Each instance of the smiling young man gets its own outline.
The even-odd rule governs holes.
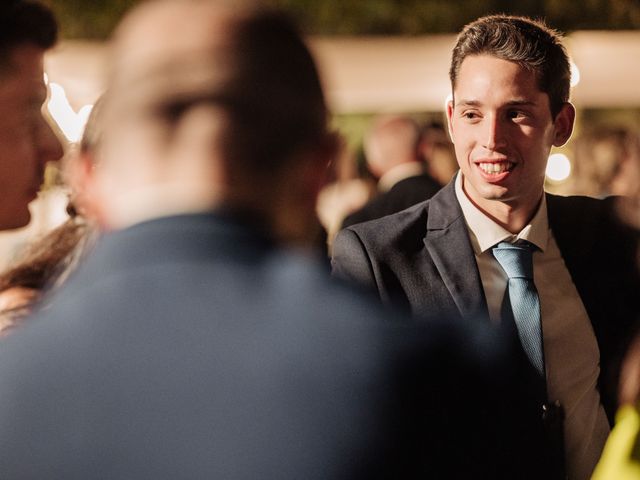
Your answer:
[[[58,160],[62,155],[62,147],[43,116],[41,109],[48,93],[44,82],[43,63],[44,52],[55,44],[57,33],[57,26],[51,11],[38,3],[20,0],[10,0],[0,4],[0,230],[18,228],[27,225],[31,219],[28,205],[36,196],[43,180],[44,166],[48,161]]]
[[[447,108],[448,123],[460,170],[454,180],[431,199],[392,216],[347,228],[336,237],[333,253],[334,273],[375,289],[384,302],[403,304],[415,314],[486,318],[511,330],[521,345],[521,354],[515,363],[522,376],[520,412],[523,420],[534,418],[542,447],[540,463],[547,463],[550,473],[537,478],[559,478],[588,479],[602,450],[615,409],[615,380],[620,352],[624,349],[630,325],[638,314],[637,294],[639,283],[634,261],[636,236],[615,221],[614,199],[598,200],[582,197],[558,197],[544,193],[545,168],[551,148],[563,145],[571,135],[576,111],[569,102],[570,64],[560,36],[540,22],[524,18],[500,15],[481,18],[463,28],[453,52],[450,72],[453,94]],[[515,267],[504,256],[505,249],[521,258]],[[531,474],[531,464],[522,467]]]

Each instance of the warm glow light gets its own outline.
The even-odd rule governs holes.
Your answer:
[[[571,87],[575,87],[580,81],[580,72],[576,64],[572,61],[570,62],[571,82]]]
[[[78,119],[82,126],[81,136],[83,132],[84,134],[84,128],[86,125],[89,116],[94,106],[95,105],[89,104],[88,105],[84,105],[79,111],[77,114]]]
[[[556,153],[549,156],[546,172],[547,178],[556,182],[561,182],[566,180],[569,176],[571,172],[571,163],[566,155],[560,153]]]
[[[446,98],[444,102],[444,111],[447,112],[448,106],[451,101],[452,103],[453,97],[454,96],[450,93],[449,93]]]
[[[51,93],[47,106],[51,116],[58,125],[65,136],[71,142],[76,142],[80,141],[87,119],[93,106],[89,105],[83,106],[78,113],[74,111],[69,102],[62,86],[53,82],[49,82],[49,86]]]

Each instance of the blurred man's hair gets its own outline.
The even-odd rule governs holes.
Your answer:
[[[549,96],[551,113],[554,118],[559,112],[563,104],[569,101],[570,85],[570,64],[567,53],[561,42],[562,38],[560,34],[543,23],[529,18],[504,15],[492,15],[483,17],[465,26],[459,35],[453,51],[450,69],[450,80],[454,90],[461,65],[466,57],[477,55],[488,55],[518,64],[536,75],[539,89]]]
[[[18,46],[29,44],[45,49],[52,47],[57,42],[58,27],[52,11],[44,5],[35,1],[23,0],[1,0],[0,5],[0,74],[12,66],[8,62],[11,51]]]
[[[277,172],[284,169],[297,150],[323,146],[327,139],[327,127],[328,113],[317,69],[308,48],[291,20],[283,13],[255,6],[229,8],[230,15],[220,15],[217,22],[212,22],[211,29],[218,29],[226,35],[224,41],[217,40],[208,45],[206,37],[200,50],[193,47],[179,58],[167,54],[164,65],[156,65],[155,71],[147,73],[145,78],[155,77],[154,81],[167,83],[151,106],[152,114],[169,126],[178,124],[184,113],[196,106],[209,104],[223,109],[227,120],[222,136],[222,154],[230,164],[255,173]],[[196,83],[190,79],[189,71],[204,75],[205,70],[215,80]],[[192,0],[192,4],[206,7],[212,3]],[[140,88],[147,83],[141,79],[135,79]],[[119,92],[126,89],[121,85]]]

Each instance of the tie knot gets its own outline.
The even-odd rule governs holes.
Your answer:
[[[506,242],[501,242],[492,249],[494,256],[501,266],[509,278],[522,278],[533,281],[533,268],[532,251],[534,247],[530,242],[524,242],[517,244],[513,244]]]

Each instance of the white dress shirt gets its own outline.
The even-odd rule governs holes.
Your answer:
[[[461,172],[456,178],[455,191],[464,215],[481,278],[492,322],[500,323],[500,311],[508,280],[507,276],[491,252],[491,248],[501,241],[527,240],[539,248],[533,254],[534,282],[539,293],[548,397],[551,402],[558,400],[563,405],[565,413],[564,429],[567,472],[571,480],[589,479],[600,456],[609,431],[608,420],[601,404],[597,385],[600,354],[591,323],[548,223],[546,199],[543,195],[540,206],[531,221],[515,236],[488,217],[471,202],[463,191],[463,180]]]

